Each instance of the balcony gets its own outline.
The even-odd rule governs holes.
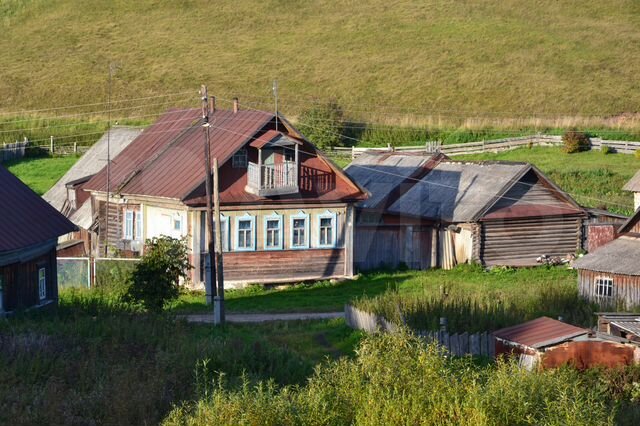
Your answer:
[[[248,179],[246,189],[247,192],[264,197],[291,194],[299,192],[298,177],[298,170],[296,162],[287,161],[282,163],[265,165],[248,162]]]

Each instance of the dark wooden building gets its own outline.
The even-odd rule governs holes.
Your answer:
[[[604,307],[625,309],[629,309],[640,305],[640,209],[618,229],[616,238],[574,262],[574,266],[578,271],[578,283],[580,294]]]
[[[0,312],[4,314],[19,309],[57,304],[58,297],[57,278],[56,249],[57,237],[77,230],[73,224],[9,172],[0,165],[0,250]]]
[[[286,120],[269,112],[239,109],[236,103],[233,110],[214,109],[210,114],[212,124],[209,130],[212,158],[218,158],[220,181],[221,222],[225,285],[238,286],[248,283],[297,282],[307,280],[353,276],[353,204],[366,198],[366,193],[308,141]],[[192,281],[198,287],[204,283],[208,239],[205,217],[206,210],[203,123],[200,109],[169,111],[119,153],[111,167],[111,192],[107,211],[106,170],[101,170],[82,187],[91,193],[92,211],[96,219],[90,229],[97,234],[93,250],[97,255],[111,250],[122,256],[136,256],[144,253],[144,240],[161,235],[185,239],[191,252]]]
[[[362,269],[376,268],[378,262],[391,265],[401,263],[413,268],[441,267],[447,269],[457,264],[476,261],[488,266],[534,266],[540,256],[564,257],[575,254],[582,246],[582,222],[587,215],[584,209],[534,166],[526,163],[502,162],[470,162],[454,161],[441,154],[405,153],[371,153],[360,156],[345,170],[354,180],[369,191],[371,197],[357,205],[356,244],[356,264]]]

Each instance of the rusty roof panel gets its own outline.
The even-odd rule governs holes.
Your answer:
[[[0,165],[0,218],[0,252],[7,251],[12,251],[48,241],[57,237],[77,230],[76,226],[67,219],[41,197],[36,194],[16,177]]]
[[[571,325],[548,317],[542,317],[517,325],[501,329],[493,333],[494,337],[521,345],[537,349],[563,342],[582,335],[588,334],[589,330]]]

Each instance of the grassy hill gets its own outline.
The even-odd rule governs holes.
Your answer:
[[[271,106],[271,80],[280,80],[281,107],[292,115],[319,99],[337,98],[350,116],[374,116],[378,121],[401,122],[413,114],[438,124],[468,120],[471,115],[509,124],[510,118],[535,115],[539,119],[565,120],[567,116],[604,116],[612,126],[633,122],[639,126],[640,92],[636,78],[640,63],[640,5],[636,0],[588,1],[537,0],[524,3],[518,0],[450,1],[427,2],[400,0],[393,2],[378,0],[365,1],[245,0],[218,2],[209,0],[141,1],[3,0],[0,4],[0,51],[4,52],[0,74],[0,111],[8,112],[101,102],[105,100],[108,63],[119,64],[113,87],[115,100],[179,93],[171,97],[138,101],[135,105],[119,104],[118,117],[141,117],[173,105],[196,104],[198,84],[206,82],[212,92],[227,100],[237,94],[245,105]],[[81,110],[100,116],[105,106],[97,105]]]

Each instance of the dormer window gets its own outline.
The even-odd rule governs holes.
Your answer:
[[[298,193],[299,189],[298,177],[299,159],[298,153],[301,142],[275,130],[270,130],[250,143],[251,147],[257,150],[257,163],[248,162],[248,177],[246,191],[250,193],[265,197]]]
[[[235,168],[246,168],[248,164],[247,149],[243,148],[239,150],[232,156],[232,167]]]

